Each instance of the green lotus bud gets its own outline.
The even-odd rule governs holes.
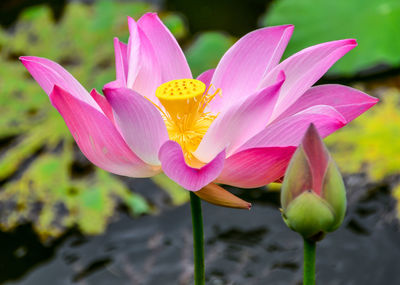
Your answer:
[[[331,232],[337,229],[343,221],[346,209],[346,196],[345,187],[340,173],[336,165],[325,146],[314,125],[310,125],[300,145],[293,156],[286,171],[281,193],[282,215],[285,222],[291,229],[299,233],[305,238],[309,239],[321,237],[327,232]]]

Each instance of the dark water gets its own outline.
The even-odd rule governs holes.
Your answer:
[[[0,235],[2,269],[0,273],[3,284],[24,285],[50,284],[55,285],[78,284],[84,285],[135,284],[192,284],[192,248],[190,210],[188,204],[174,209],[165,204],[165,208],[157,216],[146,216],[134,220],[124,215],[112,224],[104,235],[87,238],[73,232],[53,246],[45,247],[40,244],[26,227],[13,235]],[[235,191],[255,204],[251,211],[226,209],[203,203],[206,246],[206,266],[207,284],[215,285],[226,284],[281,285],[301,284],[302,272],[302,240],[284,225],[279,214],[277,202],[279,198],[277,193],[270,193],[260,190]],[[391,285],[400,284],[400,233],[395,211],[395,202],[390,193],[389,182],[378,185],[367,184],[362,175],[347,178],[349,202],[349,210],[343,226],[336,232],[327,236],[319,245],[317,251],[317,276],[318,284],[330,285],[377,284]],[[167,200],[162,192],[152,189],[157,204]],[[142,182],[143,191],[150,183]],[[16,280],[18,269],[21,276]]]

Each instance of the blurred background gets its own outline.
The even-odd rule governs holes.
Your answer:
[[[316,43],[354,37],[360,45],[339,61],[318,84],[335,82],[352,86],[379,98],[379,104],[343,129],[325,139],[344,176],[348,190],[349,208],[345,222],[341,229],[321,242],[317,260],[319,284],[400,284],[398,265],[400,254],[399,202],[400,190],[400,0],[340,0],[334,1],[312,0],[220,0],[192,0],[109,1],[103,0],[70,1],[64,0],[1,0],[0,8],[0,284],[99,284],[192,284],[191,225],[187,193],[162,175],[149,179],[130,179],[109,174],[91,165],[77,148],[61,117],[50,105],[48,98],[18,60],[21,55],[43,56],[60,63],[88,89],[101,90],[103,85],[115,78],[112,37],[119,37],[124,43],[128,40],[127,15],[137,19],[145,12],[156,11],[181,44],[195,76],[206,69],[215,67],[223,53],[241,36],[260,27],[284,24],[295,24],[295,30],[284,57]],[[279,213],[279,184],[259,189],[228,189],[255,205],[250,212],[220,208],[204,203],[206,246],[207,284],[301,284],[301,239],[284,226]]]

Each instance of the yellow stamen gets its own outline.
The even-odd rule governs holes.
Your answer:
[[[199,167],[204,165],[194,157],[192,153],[196,150],[206,132],[216,116],[204,111],[206,107],[220,91],[218,88],[214,94],[208,95],[209,87],[207,91],[204,83],[195,79],[180,79],[167,82],[159,86],[156,91],[156,96],[164,107],[166,112],[162,112],[166,125],[170,139],[179,143],[183,150],[186,162],[193,167]]]

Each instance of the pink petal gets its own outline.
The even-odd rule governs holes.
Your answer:
[[[330,159],[330,155],[323,142],[321,137],[319,136],[318,132],[312,123],[308,128],[302,140],[301,144],[308,161],[312,176],[312,189],[316,194],[321,196],[322,187],[324,178]]]
[[[92,97],[100,107],[103,112],[110,121],[114,123],[114,119],[112,110],[111,106],[105,97],[97,92],[96,89],[91,89],[93,90],[89,93]]]
[[[345,118],[336,110],[333,107],[324,105],[317,105],[291,116],[275,122],[269,125],[262,131],[253,137],[240,148],[241,150],[249,148],[273,146],[298,146],[307,129],[312,122],[315,125],[322,137],[325,137],[346,124]]]
[[[138,158],[129,148],[115,127],[106,116],[92,106],[80,100],[60,87],[56,85],[50,95],[50,99],[52,104],[60,113],[64,119],[70,131],[82,152],[92,163],[105,170],[120,175],[135,177],[149,177],[157,174],[160,170],[148,165]]]
[[[114,38],[115,61],[116,69],[116,74],[117,82],[118,80],[121,84],[121,88],[122,86],[126,87],[127,86],[128,66],[127,45],[121,42],[120,42],[118,38]]]
[[[154,105],[148,100],[131,89],[126,88],[106,89],[104,91],[106,97],[113,109],[115,121],[121,132],[125,140],[134,153],[144,161],[152,165],[160,165],[158,154],[160,148],[163,143],[168,140],[168,135],[166,127],[160,113]]]
[[[351,39],[324,43],[310,47],[301,51],[290,57],[278,65],[270,72],[266,75],[260,85],[260,89],[274,83],[279,72],[284,71],[287,79],[281,91],[281,94],[272,118],[275,119],[284,111],[289,107],[307,90],[319,79],[323,76],[330,67],[340,58],[357,45],[356,41]]]
[[[103,89],[103,94],[105,89],[116,88],[123,88],[127,86],[125,86],[118,80],[114,80],[114,81],[109,82],[104,85],[102,91]]]
[[[149,40],[154,50],[161,69],[162,77],[162,83],[175,79],[192,78],[191,72],[185,57],[179,45],[174,37],[171,33],[158,17],[156,13],[147,13],[138,20],[138,24]]]
[[[264,129],[268,122],[279,94],[279,91],[284,81],[284,74],[282,74],[279,82],[260,91],[250,96],[230,107],[227,111],[220,113],[211,125],[194,154],[198,159],[204,162],[208,162],[224,149],[227,149],[228,158],[235,150],[252,137]]]
[[[55,85],[57,85],[67,91],[74,96],[82,101],[87,103],[96,109],[101,111],[100,107],[97,104],[85,89],[71,74],[58,64],[52,61],[45,58],[36,57],[30,56],[23,56],[19,58],[23,64],[46,93],[49,97]]]
[[[341,85],[331,84],[327,85],[322,85],[313,87],[309,89],[292,105],[278,118],[286,117],[299,112],[315,105],[328,105],[333,107],[343,115],[348,123],[370,108],[378,102],[377,98],[368,95],[356,89]]]
[[[293,146],[287,147],[276,147],[254,148],[248,149],[237,153],[225,160],[225,164],[222,172],[217,179],[216,182],[243,188],[253,188],[260,187],[275,181],[284,175],[285,170],[289,162],[292,155],[297,148]]]
[[[293,25],[285,25],[260,29],[252,32],[244,36],[229,49],[223,56],[216,69],[211,82],[216,88],[221,88],[222,92],[222,97],[218,97],[213,100],[210,105],[211,109],[217,111],[225,107],[254,93],[259,85],[266,72],[278,62],[288,42],[293,30]]]
[[[225,152],[224,150],[220,153],[209,163],[199,169],[188,166],[185,161],[182,150],[179,144],[173,141],[167,141],[162,146],[159,153],[159,158],[162,164],[162,168],[165,174],[171,179],[186,189],[192,191],[197,191],[210,183],[216,179],[222,170],[223,168],[225,157]]]
[[[203,82],[207,87],[209,86],[212,78],[215,71],[215,69],[209,69],[200,74],[197,78],[197,80],[199,80]]]
[[[128,23],[130,34],[128,46],[128,58],[129,66],[128,70],[127,87],[148,98],[153,102],[158,103],[158,100],[155,95],[156,88],[161,84],[161,71],[155,51],[152,46],[151,43],[142,30],[132,18],[128,17]]]
[[[280,26],[277,26],[277,28],[282,27],[280,28],[284,28],[283,34],[282,35],[275,47],[274,51],[271,57],[269,64],[266,68],[264,74],[265,75],[269,73],[280,61],[285,50],[289,42],[292,35],[294,29],[294,25],[284,25]]]
[[[141,47],[141,41],[137,24],[134,19],[128,16],[128,24],[130,36],[129,37],[127,49],[128,70],[127,77],[127,87],[131,88],[133,85],[136,79],[140,69]]]

